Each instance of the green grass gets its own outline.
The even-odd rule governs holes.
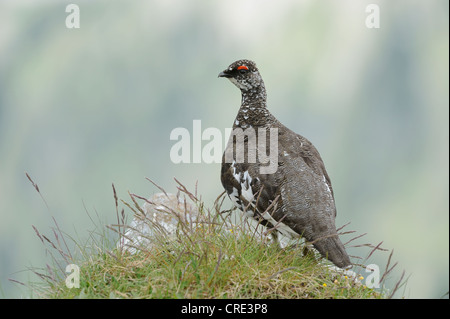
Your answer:
[[[200,216],[195,225],[180,224],[174,239],[159,238],[152,247],[133,254],[116,247],[117,236],[113,241],[107,241],[106,228],[97,233],[99,238],[95,239],[91,234],[90,239],[83,245],[77,244],[80,251],[79,257],[64,251],[67,247],[64,235],[58,227],[54,230],[55,240],[50,240],[35,230],[41,241],[48,246],[54,261],[53,266],[48,265],[42,270],[31,270],[42,279],[38,283],[30,284],[34,297],[45,298],[314,298],[358,298],[363,299],[388,297],[386,292],[368,288],[361,282],[345,276],[330,269],[329,262],[317,256],[311,251],[305,253],[300,249],[289,247],[281,249],[276,244],[270,244],[255,232],[249,231],[245,221],[237,225],[232,225],[227,213],[221,210],[219,203],[223,203],[223,197],[219,197],[212,209],[205,209],[202,202],[184,188],[179,189],[185,191],[200,211]],[[65,279],[68,274],[64,272],[64,266],[70,263],[78,265],[80,269],[80,288],[70,288],[66,286]],[[117,198],[115,194],[118,224],[108,228],[123,234],[124,210],[119,214]],[[134,205],[125,203],[126,209],[139,214],[140,206],[136,201],[135,195],[131,195]],[[55,257],[58,253],[61,257],[59,261]]]
[[[190,239],[182,238],[169,245],[154,247],[151,251],[135,254],[121,253],[117,250],[107,253],[102,253],[80,264],[80,288],[67,288],[64,282],[57,282],[51,285],[43,296],[49,298],[229,298],[381,298],[382,295],[357,283],[339,276],[329,270],[312,255],[303,256],[294,250],[290,249],[281,250],[274,245],[268,246],[247,235],[237,237],[232,233],[217,232],[216,227],[198,228],[189,235]]]

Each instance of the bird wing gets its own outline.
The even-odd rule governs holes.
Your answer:
[[[315,188],[318,193],[330,194],[332,198],[326,198],[324,202],[329,202],[334,206],[326,211],[331,211],[334,218],[336,214],[334,203],[334,195],[330,179],[319,153],[309,140],[293,132],[278,122],[278,170],[273,174],[261,174],[260,170],[261,164],[244,162],[245,163],[237,163],[234,161],[230,163],[225,163],[225,152],[222,160],[221,181],[226,191],[237,207],[243,210],[243,205],[248,206],[250,202],[258,200],[257,206],[260,211],[266,210],[278,196],[278,200],[282,202],[281,186],[288,181],[302,189],[306,189],[304,196],[315,192],[310,189]],[[236,148],[235,141],[230,141],[226,148]],[[244,149],[247,149],[248,140],[244,139]],[[309,201],[306,197],[305,205],[308,205]]]

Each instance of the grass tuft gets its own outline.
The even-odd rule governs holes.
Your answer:
[[[119,201],[113,184],[113,192],[116,208],[117,224],[106,227],[103,231],[92,233],[85,245],[74,242],[81,254],[70,253],[64,234],[54,219],[53,240],[42,234],[33,226],[35,233],[46,249],[53,262],[42,269],[30,269],[41,281],[29,284],[35,296],[42,298],[313,298],[358,298],[362,299],[391,297],[404,283],[402,276],[392,291],[387,291],[381,284],[382,289],[372,289],[365,286],[359,274],[356,278],[338,272],[326,261],[310,250],[303,251],[292,246],[281,249],[268,238],[267,232],[254,230],[245,219],[238,223],[231,218],[230,210],[223,210],[224,192],[217,198],[212,208],[207,209],[196,193],[189,192],[178,180],[178,191],[200,211],[196,220],[189,222],[184,219],[179,219],[176,235],[169,239],[161,234],[151,247],[143,248],[132,254],[116,243],[126,235],[125,209],[137,215],[144,213],[136,200],[148,201],[144,198],[130,193],[132,204],[122,201],[126,209],[119,207]],[[65,267],[69,264],[76,264],[79,268],[79,287],[68,288]],[[396,265],[390,266],[392,252],[381,280],[386,279]],[[377,245],[359,245],[370,247],[369,257],[377,250],[382,250],[381,243]],[[113,241],[107,233],[111,230],[116,233]],[[40,188],[27,176],[38,192]],[[167,195],[164,190],[149,180]]]

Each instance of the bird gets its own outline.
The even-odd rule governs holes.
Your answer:
[[[324,257],[340,268],[349,269],[352,264],[343,244],[339,238],[335,224],[336,208],[331,181],[319,152],[309,140],[286,127],[271,114],[267,107],[267,97],[265,84],[254,61],[242,59],[232,63],[229,67],[219,73],[218,77],[226,78],[241,90],[241,105],[234,121],[231,134],[222,157],[221,174],[221,182],[229,198],[248,217],[253,218],[270,229],[275,240],[279,242],[279,234],[292,238],[305,238]],[[268,161],[260,155],[268,150],[277,152],[273,158],[277,166],[268,173]],[[250,157],[259,151],[250,148],[266,147],[255,159]],[[261,144],[255,143],[255,138],[264,140]],[[275,131],[274,138],[265,138]],[[243,156],[237,151],[248,150]],[[268,145],[275,139],[277,145]]]

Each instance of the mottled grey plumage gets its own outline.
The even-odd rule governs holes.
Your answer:
[[[271,128],[276,128],[278,132],[278,167],[274,174],[261,174],[260,168],[265,165],[259,162],[250,163],[245,156],[243,163],[236,162],[236,156],[230,164],[225,161],[225,153],[231,149],[236,149],[236,139],[231,138],[228,144],[222,161],[221,180],[226,192],[235,204],[248,215],[260,221],[264,224],[287,236],[294,237],[302,236],[312,243],[319,252],[339,267],[348,267],[351,263],[343,245],[338,236],[335,225],[336,211],[331,183],[319,153],[310,141],[292,131],[279,122],[266,108],[266,92],[263,81],[254,62],[247,60],[239,60],[230,65],[227,69],[220,73],[218,77],[226,77],[242,91],[242,103],[232,128],[253,129],[258,139],[258,129],[264,128],[268,133]],[[248,139],[244,139],[245,151],[248,146]],[[267,210],[271,204],[276,208]]]

